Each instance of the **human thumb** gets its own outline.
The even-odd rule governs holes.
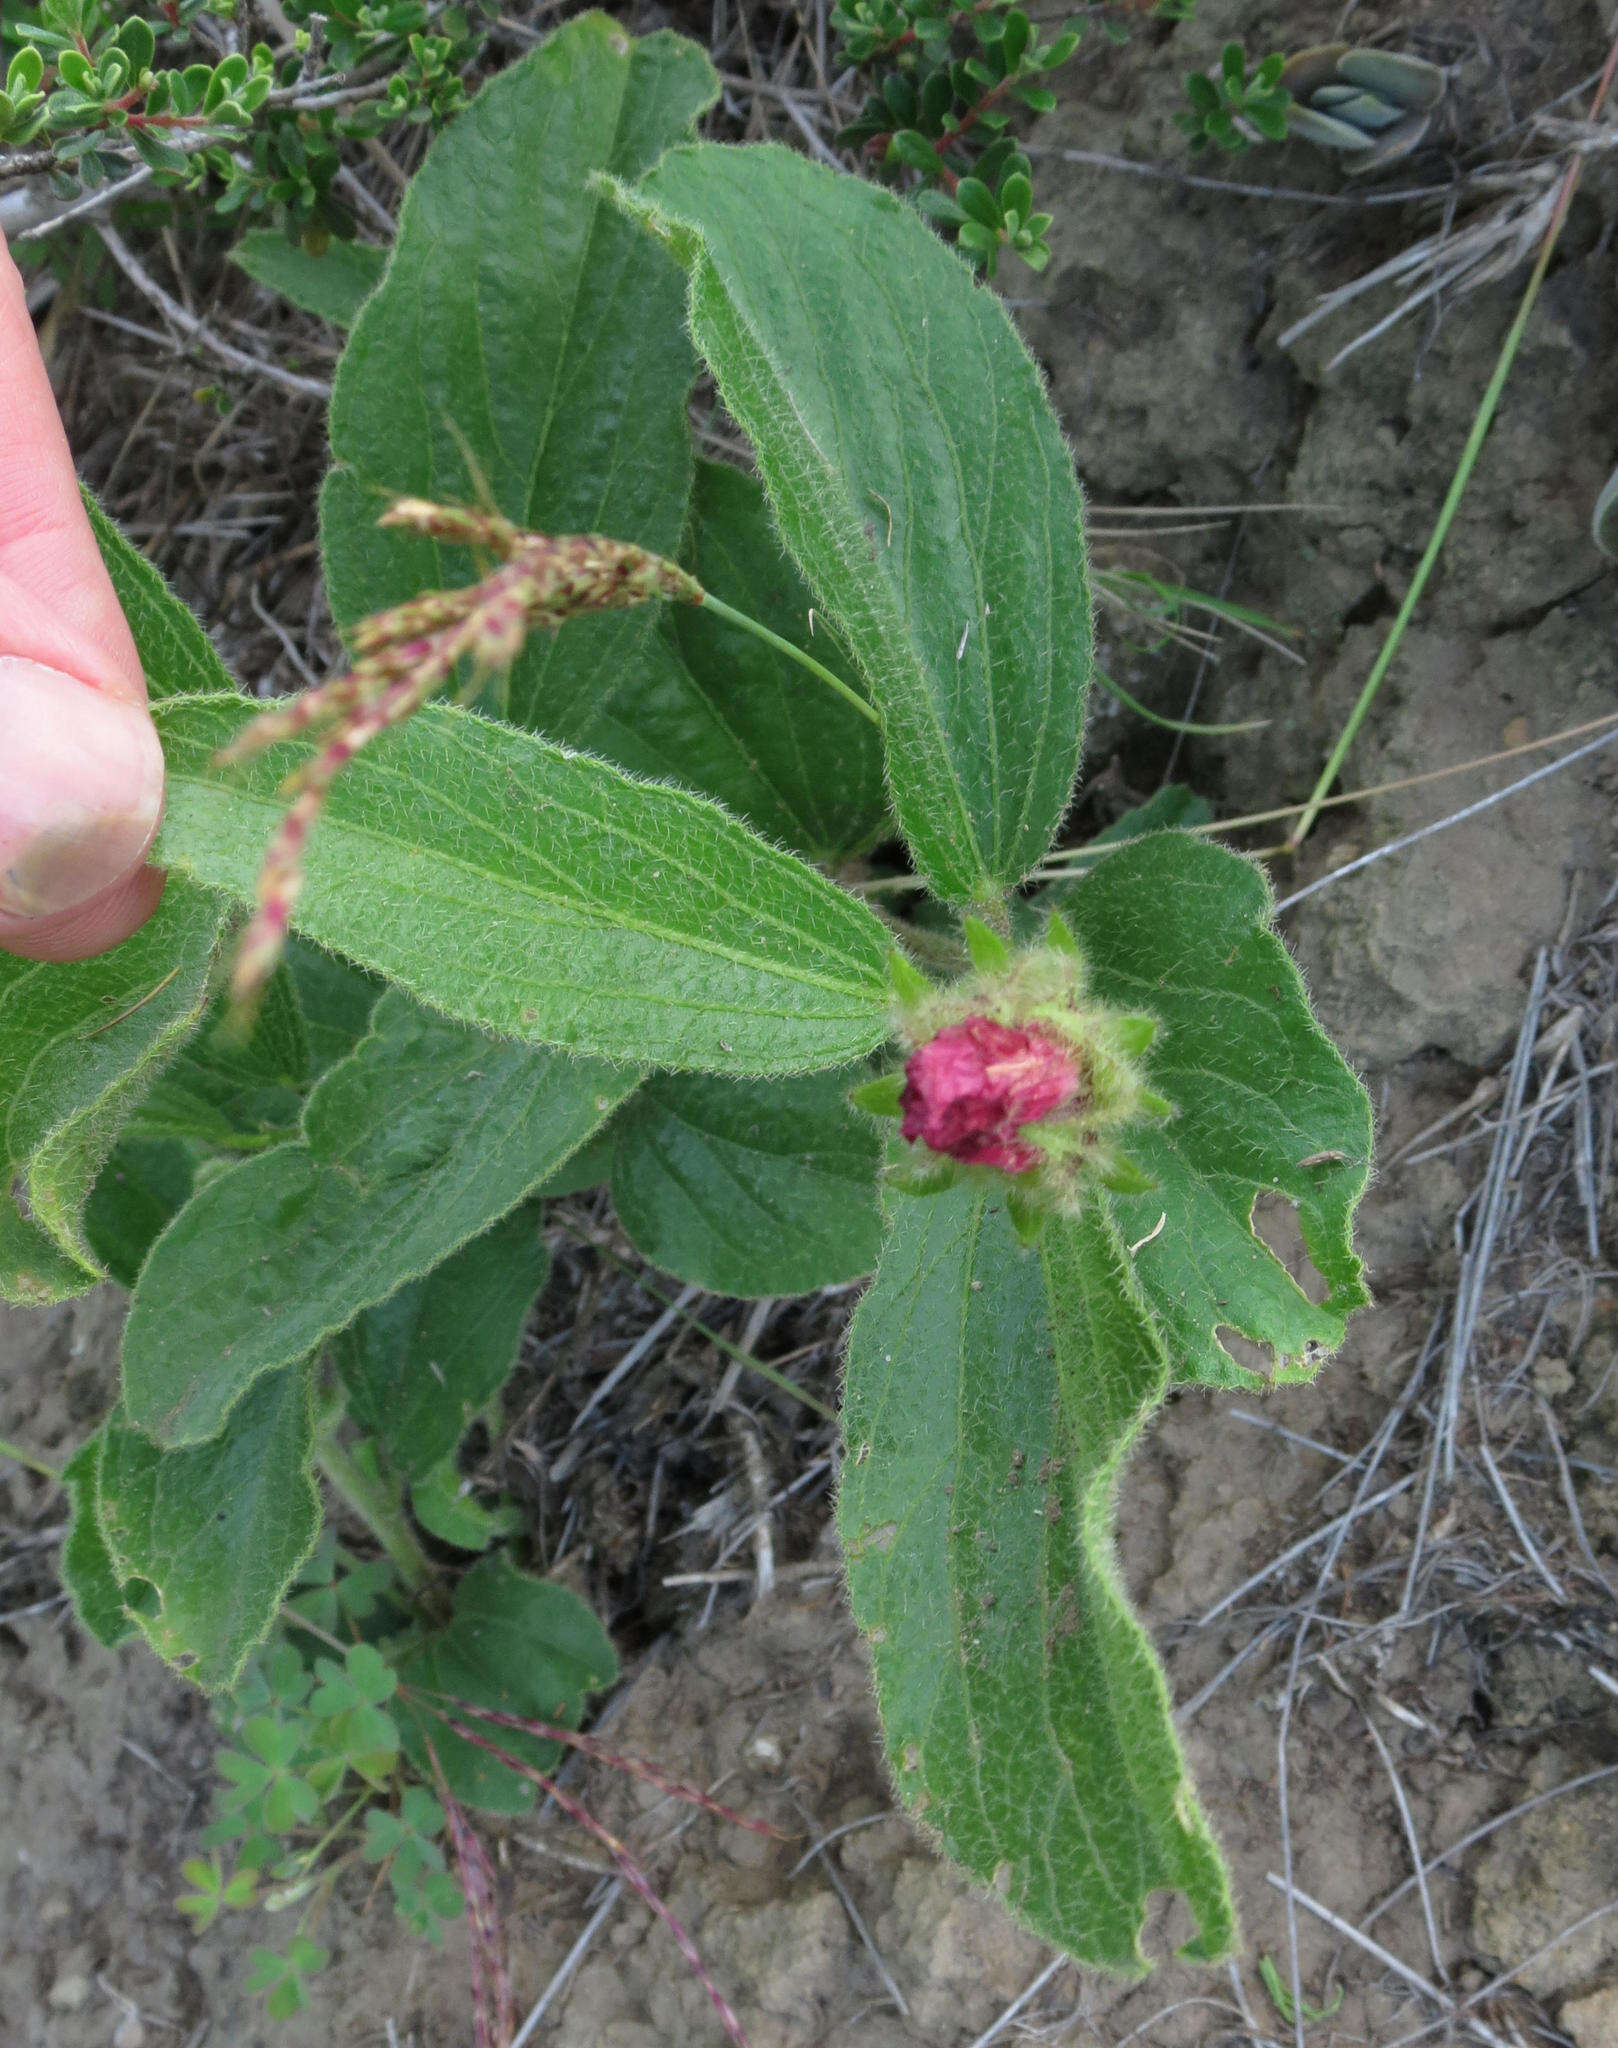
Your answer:
[[[40,958],[75,958],[131,928],[152,908],[160,881],[140,865],[157,831],[163,796],[163,756],[145,703],[95,687],[30,658],[0,655],[0,946]]]

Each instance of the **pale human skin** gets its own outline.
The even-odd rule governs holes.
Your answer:
[[[0,239],[0,949],[37,960],[68,961],[99,954],[121,942],[152,914],[164,880],[145,860],[160,821],[164,767],[138,656],[82,507],[70,453],[15,266]]]

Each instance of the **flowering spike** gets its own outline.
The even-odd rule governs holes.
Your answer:
[[[377,521],[382,527],[403,527],[444,543],[482,549],[502,560],[507,559],[523,531],[495,510],[441,504],[409,496],[395,499]]]
[[[446,1694],[439,1696],[447,1705],[480,1720],[572,1748],[595,1760],[648,1784],[672,1798],[694,1806],[746,1830],[780,1840],[790,1839],[785,1832],[772,1824],[746,1817],[695,1786],[675,1779],[645,1759],[608,1748],[597,1739],[564,1726],[503,1712]]]
[[[216,758],[215,766],[233,765],[276,743],[315,731],[326,734],[323,750],[288,779],[291,806],[268,851],[258,885],[258,909],[244,934],[231,981],[237,1025],[245,1023],[282,950],[301,884],[306,843],[332,783],[353,755],[389,726],[408,718],[468,663],[472,689],[514,662],[529,631],[554,628],[584,613],[666,599],[700,604],[703,587],[679,565],[635,545],[596,535],[551,536],[522,530],[495,510],[435,505],[423,499],[402,498],[392,503],[380,522],[493,554],[499,563],[479,583],[461,589],[428,592],[362,622],[351,631],[355,662],[347,673],[253,719]]]
[[[1037,1235],[1036,1217],[1054,1210],[1074,1214],[1097,1186],[1133,1195],[1156,1185],[1147,1172],[1116,1148],[1119,1135],[1127,1125],[1174,1115],[1174,1105],[1148,1088],[1140,1060],[1157,1037],[1157,1020],[1144,1013],[1118,1011],[1088,996],[1085,962],[1065,924],[1053,917],[1044,942],[1012,954],[987,928],[965,921],[976,970],[950,986],[923,983],[913,970],[900,992],[898,1031],[910,1046],[901,1094],[902,1134],[915,1151],[887,1168],[887,1181],[917,1193],[935,1192],[964,1175],[994,1174],[1023,1241]]]
[[[451,1719],[448,1725],[465,1740],[495,1755],[506,1767],[529,1779],[604,1847],[618,1867],[622,1877],[665,1925],[680,1951],[703,1987],[726,2035],[737,2048],[750,2048],[738,2017],[713,1980],[688,1932],[655,1890],[647,1874],[630,1849],[563,1788],[536,1767],[520,1759],[468,1725]]]

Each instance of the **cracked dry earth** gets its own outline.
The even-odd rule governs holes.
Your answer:
[[[1202,716],[1273,718],[1267,735],[1189,751],[1178,773],[1241,812],[1305,796],[1404,590],[1521,287],[1496,285],[1327,368],[1356,323],[1343,317],[1287,350],[1277,338],[1320,292],[1367,268],[1414,231],[1395,208],[1374,216],[1220,196],[1063,162],[1040,161],[1055,258],[1044,278],[1007,281],[1098,503],[1310,505],[1192,541],[1178,572],[1300,627],[1302,664],[1238,643],[1206,679]],[[806,1571],[760,1605],[727,1592],[706,1629],[670,1635],[637,1668],[612,1738],[798,1836],[779,1844],[666,1809],[644,1788],[591,1778],[597,1811],[638,1843],[760,2048],[968,2048],[1046,1969],[1049,1955],[960,1882],[889,1808],[863,1665],[826,1550],[824,1577]],[[55,1607],[13,1614],[0,1580],[0,2042],[7,2048],[383,2044],[470,2048],[463,1937],[423,1953],[361,1889],[341,1893],[322,1932],[337,1954],[309,2014],[273,2029],[239,1988],[262,1922],[195,1937],[169,1904],[207,1808],[212,1729],[200,1702],[138,1651],[104,1655]],[[1618,194],[1594,168],[1434,586],[1344,773],[1359,788],[1540,737],[1618,707],[1618,586],[1586,537],[1590,504],[1618,454]],[[1612,878],[1614,755],[1602,754],[1307,901],[1287,923],[1326,1022],[1372,1085],[1384,1158],[1461,1101],[1511,1044],[1533,950],[1584,924]],[[1167,1656],[1175,1698],[1190,1706],[1254,1634],[1217,1603],[1320,1522],[1318,1491],[1384,1421],[1454,1272],[1453,1229],[1475,1153],[1390,1169],[1368,1197],[1363,1234],[1378,1299],[1317,1385],[1255,1398],[1175,1398],[1126,1473],[1120,1507],[1125,1574]],[[1396,1634],[1373,1668],[1323,1669],[1293,1700],[1288,1788],[1296,1886],[1353,1924],[1411,1872],[1406,1825],[1366,1719],[1373,1714],[1428,1854],[1533,1794],[1618,1760],[1616,1707],[1554,1630]],[[1292,2034],[1260,1986],[1257,1958],[1287,1955],[1276,1763],[1285,1638],[1244,1661],[1184,1722],[1187,1750],[1235,1873],[1246,1942],[1239,1979],[1168,1963],[1140,1986],[1057,1968],[998,2037],[1176,2044]],[[532,2037],[574,2048],[718,2042],[704,1995],[644,1908],[556,1857],[591,1858],[583,1841],[518,1825],[496,1845],[520,2011],[540,1996],[588,1923],[596,1932]],[[1431,1879],[1432,1937],[1411,1894],[1374,1922],[1374,1936],[1406,1969],[1468,1991],[1618,1893],[1618,1780],[1601,1779],[1505,1828]],[[1202,20],[1087,59],[1040,143],[1176,163],[1176,78],[1236,33],[1253,49],[1330,34],[1338,7],[1204,4]],[[1594,0],[1415,1],[1396,16],[1417,38],[1473,40],[1494,63],[1468,87],[1487,128],[1547,100],[1600,64],[1607,30]],[[111,1398],[119,1306],[107,1293],[47,1315],[0,1309],[0,1433],[62,1455]],[[1618,2045],[1618,1915],[1556,1947],[1489,2011],[1499,2037]],[[1346,1994],[1319,2038],[1389,2045],[1433,2016],[1396,1973],[1306,1915],[1297,1927],[1304,1986]],[[1542,1389],[1596,1474],[1618,1465],[1618,1404],[1609,1385],[1618,1299],[1599,1278]],[[1501,784],[1521,763],[1329,814],[1286,891]],[[1149,792],[1164,766],[1161,738],[1101,709],[1087,772],[1120,799]],[[62,1509],[44,1484],[13,1469],[0,1476],[0,1524],[48,1544]],[[1182,709],[1195,664],[1149,663],[1113,638],[1114,673],[1165,712]],[[1580,1480],[1590,1535],[1613,1585],[1618,1492]],[[1413,1489],[1391,1501],[1371,1540],[1396,1569],[1416,1513]],[[1336,191],[1336,176],[1298,150],[1263,158],[1262,177]],[[1354,10],[1362,38],[1396,20],[1388,5]],[[1352,1621],[1359,1581],[1344,1569],[1338,1614]],[[1171,1952],[1176,1920],[1165,1911],[1150,1946]]]

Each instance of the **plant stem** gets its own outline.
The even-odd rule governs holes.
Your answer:
[[[315,1463],[335,1493],[363,1522],[390,1559],[408,1591],[421,1593],[436,1576],[431,1562],[408,1523],[397,1486],[391,1487],[368,1476],[336,1440],[336,1417],[316,1436]]]
[[[805,651],[745,614],[736,610],[706,591],[701,599],[701,608],[746,631],[810,671],[852,705],[864,717],[880,727],[880,715],[873,706],[846,683]]]
[[[60,1483],[60,1473],[58,1469],[8,1439],[0,1438],[0,1458],[10,1459],[38,1475],[54,1482]]]
[[[1200,723],[1175,719],[1154,712],[1133,697],[1098,668],[1093,673],[1095,683],[1113,696],[1128,709],[1154,725],[1183,734],[1200,735],[1221,735],[1251,732],[1267,727],[1271,721],[1263,718],[1229,723]]]
[[[1486,439],[1556,245],[1583,168],[1584,156],[1576,154],[1567,167],[1530,277],[1480,404],[1431,536],[1383,646],[1303,812],[1288,839],[1287,850],[1295,850],[1307,835],[1386,674],[1438,559]],[[1591,110],[1591,122],[1598,118],[1618,66],[1618,41],[1615,37]]]

